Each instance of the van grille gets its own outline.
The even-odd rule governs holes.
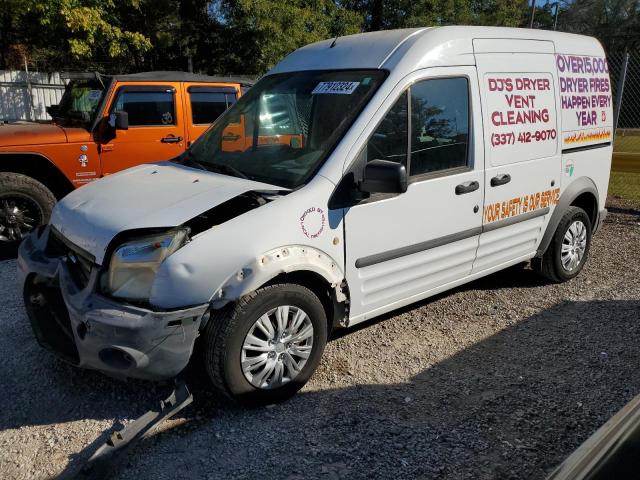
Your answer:
[[[76,284],[80,288],[85,288],[89,281],[92,271],[96,266],[92,256],[70,242],[54,229],[51,228],[45,252],[48,256],[55,257],[64,257],[70,272]]]

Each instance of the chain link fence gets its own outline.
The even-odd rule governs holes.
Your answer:
[[[629,52],[616,52],[608,55],[608,61],[613,90],[613,97],[616,101],[616,108],[618,108],[618,122],[614,144],[614,150],[610,183],[609,188],[609,195],[621,198],[640,201],[640,48]]]

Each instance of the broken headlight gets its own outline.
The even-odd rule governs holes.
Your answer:
[[[149,300],[151,290],[158,268],[163,261],[187,242],[189,229],[177,229],[166,233],[141,238],[121,244],[112,254],[106,280],[106,290],[111,296],[132,300]]]

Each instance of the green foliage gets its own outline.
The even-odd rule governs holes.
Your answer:
[[[290,52],[306,44],[335,36],[360,32],[362,20],[357,13],[338,7],[332,0],[318,0],[310,1],[290,0],[286,2],[270,0],[235,0],[222,3],[221,12],[228,27],[251,53],[245,68],[252,73],[260,73],[265,71]]]
[[[388,1],[376,0],[345,0],[344,7],[360,12],[364,15],[366,30],[373,30],[425,26],[456,25],[484,25],[517,26],[521,25],[527,10],[527,0],[392,0]]]
[[[475,23],[479,25],[487,25],[513,27],[522,26],[528,18],[529,4],[528,0],[490,0],[488,1],[479,1],[475,2]]]
[[[640,0],[575,0],[567,6],[566,10],[560,14],[559,27],[564,30],[579,33],[597,36],[608,50],[622,50],[626,48],[633,48],[640,45]]]
[[[150,50],[152,46],[150,40],[138,32],[133,32],[120,28],[117,24],[116,6],[113,0],[84,1],[78,0],[28,0],[26,3],[27,11],[32,11],[38,16],[41,26],[45,28],[66,29],[69,53],[76,59],[93,60],[97,52],[104,51],[109,59],[124,59],[133,54],[140,54]],[[139,0],[131,0],[123,6],[139,11]]]
[[[25,57],[33,69],[50,70],[63,69],[90,70],[96,69],[108,73],[161,69],[199,71],[204,73],[260,75],[293,50],[314,41],[357,32],[385,29],[458,24],[512,26],[528,26],[530,0],[286,0],[84,0],[0,0],[0,67],[22,68]],[[560,0],[558,30],[595,35],[609,48],[621,48],[640,43],[640,0]],[[555,2],[537,6],[534,27],[553,29]]]
[[[3,22],[2,46],[3,54],[17,40],[28,47],[28,60],[32,63],[39,63],[68,66],[79,65],[93,67],[100,63],[134,62],[153,47],[150,39],[138,32],[129,30],[121,24],[119,9],[126,8],[139,12],[139,0],[57,0],[1,0],[9,10],[14,20],[10,22]]]

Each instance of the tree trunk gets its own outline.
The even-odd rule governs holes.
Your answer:
[[[376,31],[383,29],[383,0],[371,0],[371,14],[370,31]]]

